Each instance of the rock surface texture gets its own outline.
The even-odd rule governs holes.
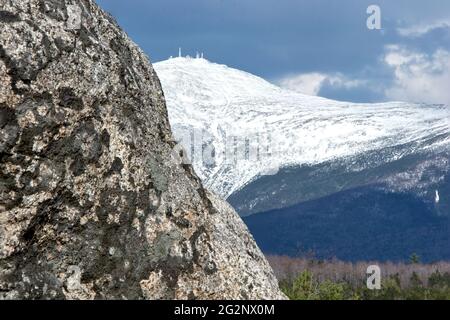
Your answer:
[[[204,189],[191,167],[179,165],[173,153],[174,146],[162,90],[158,78],[147,58],[127,37],[112,19],[90,0],[0,0],[0,298],[7,299],[123,299],[241,299],[283,299],[271,269],[238,216],[227,204]]]

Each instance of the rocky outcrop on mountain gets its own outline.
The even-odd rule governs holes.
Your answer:
[[[163,93],[158,78],[147,58],[127,37],[112,19],[90,0],[75,1],[65,0],[3,0],[0,4],[0,297],[6,299],[219,299],[272,299],[283,298],[269,266],[239,217],[227,204],[205,190],[190,165],[181,165],[173,151],[175,146],[170,129]]]

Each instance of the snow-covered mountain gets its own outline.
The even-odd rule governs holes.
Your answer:
[[[197,172],[207,187],[224,197],[228,197],[259,177],[276,174],[279,168],[300,167],[305,166],[312,167],[327,163],[342,163],[341,170],[360,172],[376,164],[395,162],[416,153],[450,150],[450,108],[444,105],[431,105],[394,102],[371,104],[359,104],[335,101],[318,97],[304,95],[283,89],[251,74],[202,59],[184,58],[173,58],[154,64],[162,84],[167,102],[170,121],[177,139],[181,140]],[[415,177],[409,178],[400,172],[400,176],[392,175],[386,178],[393,188],[413,186]],[[443,175],[450,169],[450,160],[444,156],[438,164]],[[371,157],[363,157],[369,153]]]
[[[168,106],[169,117],[177,139],[181,140],[197,172],[209,188],[224,196],[243,218],[261,248],[268,253],[297,256],[303,252],[314,252],[318,258],[336,257],[346,260],[407,260],[411,252],[417,252],[425,261],[450,260],[450,110],[448,106],[395,102],[372,104],[355,104],[304,95],[283,89],[251,74],[201,59],[177,58],[154,64],[161,80]]]

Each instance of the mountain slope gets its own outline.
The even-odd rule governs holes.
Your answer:
[[[390,162],[417,151],[450,148],[450,111],[447,106],[416,104],[397,102],[374,104],[355,104],[304,95],[282,89],[250,74],[202,59],[176,58],[154,64],[160,78],[168,105],[171,124],[177,138],[182,140],[197,171],[206,185],[226,198],[262,175],[276,173],[278,168],[307,165],[316,165],[324,162],[354,157],[369,152],[409,144],[407,148],[383,155],[382,162]],[[349,169],[362,170],[368,163],[349,163]],[[260,149],[252,154],[258,144]]]
[[[346,190],[372,185],[391,193],[409,193],[429,204],[433,204],[437,201],[439,205],[434,211],[438,215],[450,215],[449,182],[445,180],[445,176],[450,172],[450,150],[446,148],[427,149],[426,146],[431,144],[437,139],[442,139],[442,135],[438,137],[423,141],[422,145],[410,143],[376,150],[357,155],[313,165],[305,165],[282,168],[276,175],[260,177],[229,197],[228,201],[244,216],[260,212],[294,205],[301,202],[318,199],[325,196]],[[394,155],[399,155],[398,159],[386,161],[386,159],[391,159]]]

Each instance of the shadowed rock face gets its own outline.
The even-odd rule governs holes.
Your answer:
[[[204,189],[191,167],[179,165],[172,153],[174,146],[160,83],[147,58],[127,37],[110,17],[99,9],[92,1],[30,0],[23,1],[3,0],[0,6],[0,298],[13,299],[17,298],[36,299],[44,298],[99,299],[125,298],[132,299],[211,298],[234,299],[283,298],[270,268],[245,227],[234,211],[224,202]]]

